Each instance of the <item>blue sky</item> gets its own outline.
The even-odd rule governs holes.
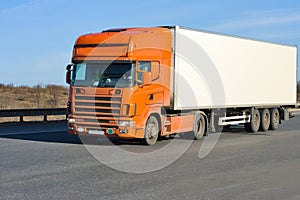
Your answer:
[[[183,1],[167,0],[160,0],[142,1],[138,0],[120,1],[104,1],[88,0],[84,1],[70,0],[12,0],[0,2],[0,41],[2,50],[0,56],[0,83],[12,83],[16,85],[54,84],[65,85],[65,66],[70,62],[73,44],[78,36],[82,34],[101,31],[108,28],[120,27],[170,25],[177,25],[236,35],[292,45],[300,45],[300,0],[270,0],[266,1],[258,0],[187,0]]]

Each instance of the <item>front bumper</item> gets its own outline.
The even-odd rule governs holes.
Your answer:
[[[130,139],[139,138],[143,138],[143,129],[139,129],[135,126],[122,126],[111,128],[104,128],[102,129],[101,127],[97,128],[90,128],[76,125],[76,123],[68,123],[68,132],[69,134],[80,135],[94,135],[110,137],[117,137],[126,139],[126,138]]]

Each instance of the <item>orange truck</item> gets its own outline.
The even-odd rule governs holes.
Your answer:
[[[297,72],[297,47],[226,35],[176,26],[162,26],[160,27],[132,28],[122,28],[105,30],[99,33],[93,33],[80,36],[74,45],[72,63],[67,66],[66,81],[70,86],[68,105],[68,132],[72,134],[87,135],[99,135],[127,139],[139,138],[147,144],[152,145],[156,143],[159,137],[168,137],[180,133],[192,132],[195,138],[199,139],[223,126],[244,125],[246,130],[250,132],[273,130],[277,129],[282,120],[288,120],[293,114],[299,110],[296,104]]]

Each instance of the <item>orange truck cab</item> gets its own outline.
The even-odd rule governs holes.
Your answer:
[[[160,135],[167,135],[176,133],[180,128],[184,131],[192,131],[193,115],[186,117],[187,122],[186,127],[173,127],[174,131],[170,133],[170,129],[171,124],[167,117],[162,114],[162,111],[171,107],[170,79],[172,60],[172,30],[167,27],[155,27],[153,28],[126,28],[106,30],[100,33],[88,34],[79,37],[74,46],[72,62],[67,68],[67,81],[70,85],[70,92],[68,106],[69,117],[68,122],[68,131],[72,134],[92,134],[105,135],[109,137],[132,138],[144,138],[147,144],[154,144]],[[178,121],[182,118],[178,116]]]

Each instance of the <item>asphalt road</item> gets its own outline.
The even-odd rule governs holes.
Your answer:
[[[78,137],[66,134],[65,123],[59,123],[11,125],[0,125],[0,199],[84,199],[188,199],[223,200],[241,199],[300,200],[300,118],[298,117],[282,124],[279,130],[260,134],[249,134],[238,128],[229,130],[222,134],[214,149],[203,159],[198,158],[199,147],[203,141],[194,141],[187,151],[180,158],[170,165],[158,171],[140,174],[126,173],[109,168],[94,158],[87,150]],[[134,143],[122,143],[117,146],[128,151],[145,152],[158,149],[170,143],[170,140],[162,140],[154,147],[141,146]],[[106,145],[98,141],[98,145]]]

